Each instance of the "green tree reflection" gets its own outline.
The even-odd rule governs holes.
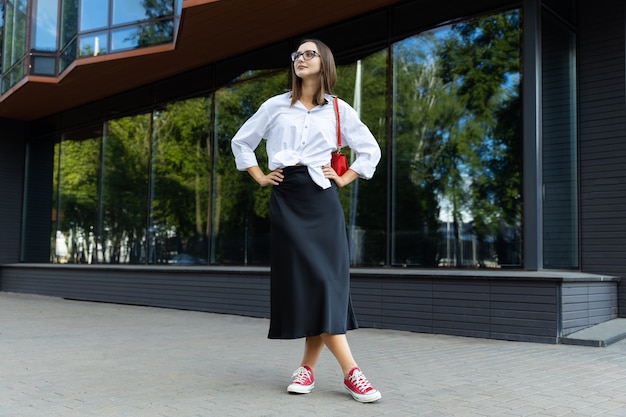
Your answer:
[[[102,241],[105,253],[105,261],[113,263],[143,263],[147,258],[147,222],[149,171],[151,149],[151,124],[150,115],[142,115],[115,120],[108,123],[108,131],[104,138],[104,178],[101,214],[103,218]]]
[[[427,266],[495,266],[520,263],[521,191],[521,120],[519,91],[520,71],[520,29],[518,12],[514,11],[458,24],[399,43],[395,49],[394,93],[395,221],[396,262],[421,264]],[[441,222],[449,226],[450,233],[441,233]]]
[[[521,265],[521,160],[520,31],[519,12],[512,11],[454,25],[395,43],[391,49],[375,53],[362,60],[362,83],[356,83],[357,64],[340,66],[337,95],[354,105],[356,85],[362,95],[361,116],[380,143],[384,155],[373,179],[353,184],[340,192],[350,233],[357,232],[360,239],[350,238],[359,253],[357,264],[370,266],[387,264],[386,253],[391,252],[391,264],[428,267],[447,266],[463,267]],[[108,121],[102,141],[103,156],[99,153],[100,139],[63,144],[59,180],[59,229],[65,233],[74,225],[98,230],[100,249],[99,262],[168,263],[184,252],[199,262],[240,265],[269,265],[269,188],[262,188],[235,167],[230,146],[231,137],[268,97],[287,91],[290,82],[288,70],[250,71],[211,95],[168,104],[150,113]],[[151,18],[162,17],[172,2],[144,2],[154,13]],[[263,142],[256,152],[261,167],[267,171],[267,158]],[[393,235],[387,237],[388,222]],[[386,155],[389,140],[391,155]]]
[[[150,229],[155,235],[156,262],[168,262],[181,253],[189,254],[199,261],[207,258],[207,238],[210,234],[211,191],[211,165],[212,149],[210,141],[210,123],[211,99],[203,97],[169,104],[166,109],[153,112],[153,123],[154,153],[152,170],[153,192]]]
[[[131,40],[135,41],[137,46],[141,47],[160,44],[172,41],[174,36],[174,0],[144,0],[142,4],[146,12],[147,21],[143,23],[138,27],[137,32],[130,37]]]

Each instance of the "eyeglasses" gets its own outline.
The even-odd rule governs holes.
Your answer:
[[[303,57],[306,61],[310,60],[316,56],[321,56],[318,52],[310,50],[306,50],[308,51],[300,52],[295,52],[291,53],[291,58],[292,62],[298,61],[297,60],[301,57]]]

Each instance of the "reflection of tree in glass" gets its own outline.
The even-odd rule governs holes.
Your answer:
[[[510,259],[513,252],[519,257],[516,238],[500,245],[493,242],[504,238],[504,231],[512,231],[518,237],[521,217],[521,181],[520,177],[521,121],[519,97],[520,49],[519,13],[515,11],[459,24],[398,43],[394,51],[394,112],[395,200],[396,215],[394,220],[396,233],[415,231],[422,236],[409,243],[417,249],[401,255],[408,258],[417,256],[415,262],[434,267],[444,255],[439,248],[439,222],[448,221],[454,232],[454,247],[451,253],[456,266],[472,266],[494,262],[519,264],[520,258]],[[477,254],[469,253],[461,244],[469,238],[461,233],[469,231],[478,242]]]
[[[143,6],[146,11],[147,20],[140,24],[136,32],[129,36],[128,40],[140,47],[160,44],[172,41],[174,36],[174,4],[173,0],[143,0]]]
[[[269,207],[270,187],[262,188],[236,169],[233,159],[230,143],[232,137],[246,120],[252,115],[265,100],[272,96],[283,93],[288,85],[288,74],[285,69],[270,71],[256,71],[247,73],[244,81],[220,90],[216,94],[215,134],[216,154],[215,180],[213,220],[213,236],[217,237],[212,256],[215,262],[227,264],[268,264],[269,259],[265,254],[269,242],[267,238],[269,231]],[[263,170],[267,172],[267,156],[264,142],[257,149],[257,159]]]
[[[148,179],[150,156],[150,142],[151,136],[150,115],[138,115],[108,122],[108,133],[105,138],[104,155],[104,175],[102,216],[104,220],[104,245],[111,247],[110,262],[115,263],[121,262],[138,263],[146,261],[146,239],[146,216],[148,205]]]
[[[370,266],[379,266],[385,263],[385,252],[386,242],[385,235],[387,206],[385,197],[387,193],[386,160],[386,121],[387,103],[385,99],[387,87],[387,63],[388,51],[384,49],[361,60],[361,83],[357,82],[358,63],[338,67],[338,80],[335,93],[341,98],[356,108],[355,93],[360,87],[361,100],[360,105],[360,117],[377,139],[382,151],[383,155],[373,178],[367,181],[355,181],[339,193],[344,211],[352,248],[353,265]],[[350,154],[349,150],[344,148],[346,153]]]
[[[61,49],[64,49],[74,38],[78,32],[78,0],[62,0],[61,5],[61,30],[60,39]]]
[[[211,99],[202,97],[170,104],[164,111],[154,111],[153,120],[154,151],[152,174],[154,187],[151,216],[151,227],[158,235],[158,241],[161,246],[158,259],[165,262],[172,256],[183,252],[202,259],[206,258],[206,238],[210,233],[209,214],[211,210],[210,188],[211,176],[210,112]]]
[[[479,259],[492,259],[501,264],[519,264],[519,241],[521,222],[521,102],[519,92],[520,70],[520,44],[521,30],[518,10],[467,22],[453,27],[453,35],[447,38],[441,51],[442,73],[444,81],[450,85],[465,106],[467,112],[458,122],[458,135],[449,143],[451,160],[459,157],[456,167],[450,164],[451,171],[458,170],[460,180],[444,185],[443,193],[452,198],[454,219],[458,241],[460,237],[458,226],[463,220],[458,210],[468,211],[474,234],[487,252],[479,254]],[[512,229],[514,237],[505,242],[505,237]],[[496,241],[493,246],[486,245],[489,240]]]
[[[56,162],[55,171],[59,175],[54,177],[55,191],[58,184],[58,194],[54,194],[54,207],[58,214],[56,228],[53,233],[57,232],[68,239],[67,243],[69,251],[67,261],[72,263],[87,262],[85,251],[79,251],[79,243],[90,231],[95,232],[97,224],[98,190],[97,186],[100,161],[100,137],[96,138],[77,141],[65,141],[55,147]]]
[[[440,77],[437,56],[439,41],[431,32],[397,44],[394,50],[394,162],[394,198],[395,262],[431,267],[436,265],[437,260],[439,213],[437,191],[440,187],[441,177],[437,170],[443,149],[442,144],[449,135],[450,126],[456,117],[458,105],[447,91]]]

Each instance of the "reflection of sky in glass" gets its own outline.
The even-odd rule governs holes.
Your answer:
[[[58,9],[58,0],[39,0],[36,11],[36,16],[35,49],[39,50],[52,51],[56,50]]]
[[[80,17],[80,31],[84,31],[108,26],[108,0],[81,0]]]
[[[138,38],[138,27],[133,27],[131,28],[115,31],[112,34],[112,41],[111,50],[114,51],[133,48],[137,46]]]
[[[118,24],[132,22],[147,19],[146,9],[143,5],[143,0],[115,0],[113,3],[113,25]]]

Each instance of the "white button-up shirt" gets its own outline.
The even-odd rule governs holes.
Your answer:
[[[330,180],[324,177],[321,166],[330,165],[331,153],[337,149],[337,127],[332,95],[325,96],[328,104],[308,110],[299,100],[291,107],[291,93],[288,92],[271,98],[264,102],[253,116],[246,121],[230,142],[235,159],[237,169],[243,171],[250,167],[259,165],[254,152],[262,139],[266,139],[269,170],[300,164],[307,166],[309,174],[314,182],[324,189],[331,187]],[[355,156],[350,168],[359,174],[360,178],[371,179],[381,156],[380,147],[369,129],[361,122],[356,111],[343,100],[339,100],[339,106],[342,146],[349,146]]]

